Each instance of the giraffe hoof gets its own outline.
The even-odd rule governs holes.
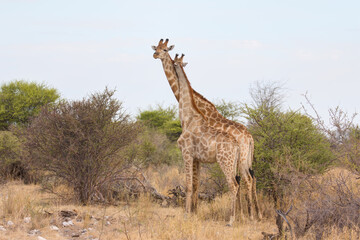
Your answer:
[[[228,227],[232,227],[232,224],[229,223],[225,225]]]

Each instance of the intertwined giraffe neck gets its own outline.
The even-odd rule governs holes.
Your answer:
[[[178,79],[175,70],[173,62],[173,61],[168,53],[166,57],[167,58],[161,59],[164,71],[167,78],[170,86],[178,102],[179,100],[179,92]]]
[[[250,173],[253,158],[254,148],[254,141],[251,135],[244,125],[224,118],[217,110],[213,104],[200,94],[193,89],[193,99],[197,108],[207,123],[207,125],[227,135],[230,135],[235,138],[237,143],[241,150],[240,160],[238,163],[238,169],[246,185],[246,197],[248,204],[249,215],[252,219],[252,211],[250,210],[255,204],[255,209],[258,214],[259,220],[261,217],[257,201],[256,190],[256,179]],[[180,89],[177,75],[174,66],[174,62],[168,53],[174,46],[167,47],[168,39],[166,41],[160,40],[158,46],[151,47],[155,50],[154,57],[155,58],[161,59],[164,71],[173,92],[177,100],[179,101]],[[179,108],[181,108],[183,104],[179,103]],[[250,202],[254,198],[254,205]],[[180,115],[183,115],[182,110],[180,110]],[[184,108],[185,112],[190,110]],[[197,110],[195,108],[190,111]]]

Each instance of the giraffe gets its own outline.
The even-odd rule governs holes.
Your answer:
[[[193,90],[193,96],[195,104],[200,111],[206,118],[207,121],[210,126],[219,130],[226,132],[234,137],[238,143],[241,149],[241,152],[239,168],[242,169],[241,174],[242,177],[246,186],[245,197],[248,204],[248,211],[250,218],[253,219],[253,213],[252,209],[255,208],[258,219],[262,218],[258,203],[256,191],[256,179],[253,170],[251,169],[254,150],[254,141],[251,135],[244,125],[227,119],[225,118],[219,113],[214,105],[199,93]],[[153,56],[156,60],[158,58],[161,60],[166,77],[177,101],[179,101],[179,93],[178,78],[175,71],[174,62],[171,58],[168,52],[174,48],[174,45],[167,47],[168,39],[165,40],[161,39],[158,44],[158,46],[151,46],[155,51]],[[240,190],[238,195],[240,212],[242,216]]]
[[[186,212],[190,213],[192,208],[196,206],[197,190],[193,187],[198,185],[199,175],[199,166],[200,162],[205,163],[211,163],[218,162],[226,178],[231,194],[231,212],[230,219],[227,225],[231,226],[235,219],[235,210],[237,194],[240,185],[236,179],[236,166],[239,161],[240,155],[240,148],[235,138],[227,133],[218,130],[208,125],[206,118],[197,107],[194,101],[193,91],[189,82],[181,66],[178,61],[177,55],[174,64],[175,70],[178,76],[179,94],[179,114],[183,131],[178,140],[178,145],[181,150],[185,165],[186,179]]]

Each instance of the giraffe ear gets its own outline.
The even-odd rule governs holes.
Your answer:
[[[183,62],[182,65],[184,68],[188,63],[187,62]]]
[[[168,51],[172,50],[174,47],[174,45],[171,45],[168,49]]]
[[[154,50],[156,50],[156,46],[152,46],[150,47]]]

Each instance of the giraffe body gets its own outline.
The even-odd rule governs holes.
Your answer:
[[[235,219],[235,212],[236,198],[239,186],[235,178],[237,164],[240,157],[240,148],[233,136],[209,126],[202,113],[198,110],[193,98],[193,91],[188,80],[180,65],[176,65],[175,68],[178,78],[180,91],[179,100],[179,110],[181,123],[183,131],[178,141],[178,145],[181,150],[185,165],[186,177],[186,212],[190,212],[196,210],[198,190],[199,172],[199,163],[210,163],[217,162],[220,166],[225,175],[231,194],[232,201],[231,206],[231,215],[228,225],[232,225]]]
[[[193,90],[193,100],[197,108],[204,117],[210,127],[226,133],[234,137],[240,148],[240,158],[238,164],[238,168],[246,187],[245,195],[248,205],[248,212],[251,219],[253,218],[253,213],[252,208],[255,208],[258,218],[261,219],[262,217],[259,209],[256,191],[256,179],[250,173],[253,158],[254,148],[254,141],[251,134],[248,131],[245,126],[239,123],[226,119],[219,113],[214,105],[199,93]],[[164,43],[161,39],[157,47],[153,46],[154,51],[155,49],[154,58],[161,59],[164,71],[175,97],[179,101],[180,90],[179,85],[178,76],[175,70],[174,62],[168,53],[174,46],[167,47],[168,39]],[[238,196],[241,215],[242,213],[240,198],[240,191]]]

